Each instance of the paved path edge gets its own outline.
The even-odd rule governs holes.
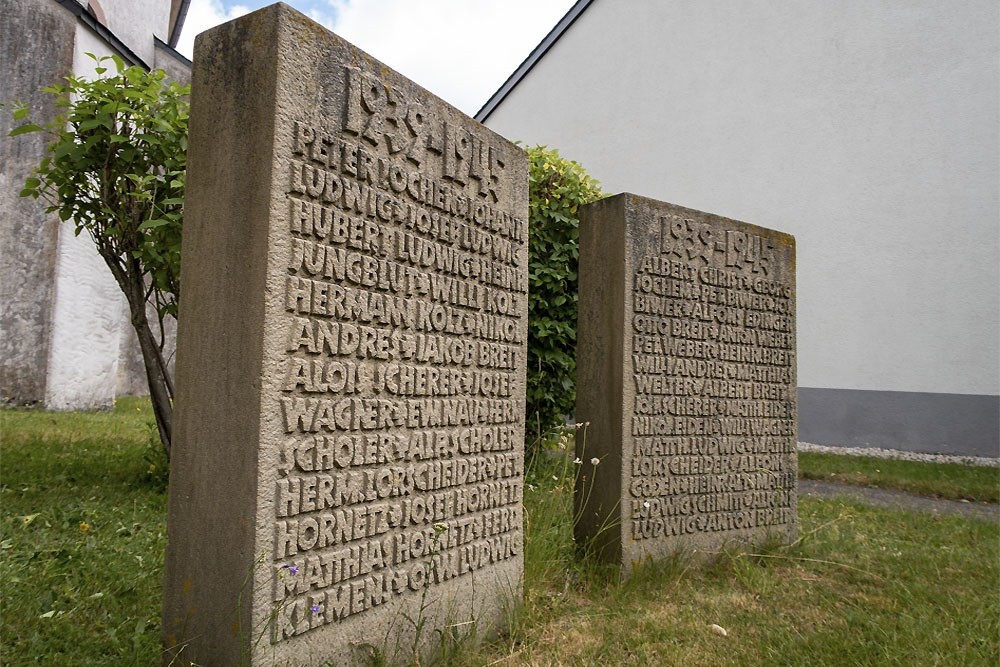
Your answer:
[[[874,506],[896,509],[927,512],[940,515],[959,515],[989,521],[1000,524],[1000,505],[990,503],[950,500],[930,498],[900,491],[853,485],[816,480],[800,479],[798,483],[798,492],[800,497],[827,499],[843,498]]]

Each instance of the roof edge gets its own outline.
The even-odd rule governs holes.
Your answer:
[[[167,44],[171,49],[176,49],[182,32],[190,4],[191,0],[176,0],[172,4],[171,19]]]
[[[475,114],[474,118],[481,123],[485,122],[495,109],[526,76],[536,64],[583,13],[590,6],[594,0],[578,0],[556,25],[531,52],[528,56],[503,84]]]

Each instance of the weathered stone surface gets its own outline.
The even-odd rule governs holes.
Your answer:
[[[620,563],[627,574],[640,562],[682,552],[708,557],[727,545],[758,544],[770,538],[792,541],[797,531],[796,472],[795,250],[791,235],[629,194],[622,194],[584,207],[581,216],[577,420],[590,423],[578,431],[577,455],[583,462],[577,485],[577,541],[592,543],[603,558]]]
[[[352,665],[373,647],[395,663],[447,636],[489,632],[519,593],[522,571],[522,508],[527,262],[527,157],[521,150],[285,5],[274,5],[203,34],[196,41],[184,246],[183,295],[178,336],[176,425],[170,487],[164,621],[167,658],[212,665]]]
[[[74,234],[75,223],[45,212],[49,201],[18,197],[26,180],[42,159],[51,138],[47,133],[30,133],[8,138],[8,132],[25,121],[14,121],[11,108],[0,109],[0,353],[0,402],[43,403],[47,409],[91,409],[111,406],[116,395],[148,394],[148,385],[139,348],[123,296],[88,233]],[[56,96],[42,90],[61,83],[68,74],[94,79],[96,63],[87,54],[105,55],[114,49],[100,36],[92,32],[76,14],[85,11],[73,3],[54,3],[49,0],[8,0],[0,13],[0,62],[9,63],[8,74],[0,79],[0,103],[24,102],[29,108],[31,121],[43,124],[54,119]],[[131,20],[150,3],[119,2],[116,7],[103,2],[104,13],[112,26],[123,26],[131,49],[152,54],[154,28],[166,24],[161,6],[138,22]],[[172,76],[182,81],[191,78],[184,62],[158,47],[157,65],[166,67]],[[166,357],[172,357],[172,327],[168,324]],[[141,44],[130,40],[141,36]],[[157,24],[157,13],[164,21]]]
[[[21,403],[35,402],[44,400],[55,287],[56,249],[59,223],[58,215],[45,213],[45,203],[18,196],[25,182],[44,155],[48,137],[40,133],[6,136],[21,121],[15,122],[9,107],[0,110],[0,274],[0,400]],[[60,83],[72,71],[75,24],[72,15],[54,3],[38,0],[10,0],[0,12],[0,61],[7,64],[6,73],[0,80],[0,103],[20,101],[28,104],[37,120],[51,120],[55,115],[53,95],[41,92],[42,88]]]

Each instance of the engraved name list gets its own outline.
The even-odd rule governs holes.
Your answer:
[[[282,2],[276,3],[198,35],[192,78],[191,136],[185,210],[183,300],[178,331],[176,420],[172,445],[164,597],[164,664],[352,665],[432,660],[443,632],[478,638],[497,633],[507,621],[507,603],[520,594],[523,571],[522,507],[527,306],[528,161],[525,152]]]
[[[629,405],[632,441],[628,511],[630,538],[636,540],[748,529],[793,523],[791,498],[795,473],[787,460],[795,450],[794,319],[793,285],[776,276],[777,247],[773,239],[741,230],[703,223],[677,213],[660,216],[660,252],[637,258],[638,267],[633,278],[631,340],[634,393]]]
[[[786,234],[630,194],[622,194],[585,206],[581,218],[577,420],[589,424],[577,437],[577,455],[583,463],[576,487],[577,541],[591,542],[602,559],[619,561],[627,575],[636,564],[682,552],[710,555],[729,544],[758,544],[770,538],[793,539],[796,529],[796,447],[795,272],[794,239]]]
[[[422,102],[354,68],[345,68],[347,91],[342,126],[334,129],[295,122],[288,176],[289,259],[284,287],[287,343],[278,374],[283,378],[278,406],[285,431],[275,485],[274,552],[276,640],[298,635],[378,606],[399,595],[418,595],[424,589],[518,555],[522,548],[523,401],[526,277],[522,268],[527,238],[526,222],[498,206],[506,186],[503,152],[475,133],[428,115]]]

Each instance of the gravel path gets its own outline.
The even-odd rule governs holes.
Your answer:
[[[801,442],[797,444],[799,451],[828,453],[851,456],[865,456],[881,458],[942,463],[957,463],[978,466],[1000,467],[1000,458],[992,458],[919,453],[888,449],[826,446]]]
[[[1000,505],[965,501],[947,500],[924,497],[900,491],[850,485],[823,481],[799,479],[798,484],[799,496],[825,499],[842,498],[880,507],[921,511],[937,514],[956,514],[1000,523]]]
[[[905,492],[815,480],[799,479],[798,484],[800,496],[829,499],[839,497],[881,507],[922,511],[938,514],[956,514],[1000,523],[1000,505],[930,498]],[[979,466],[1000,467],[1000,458],[989,458],[917,453],[887,449],[826,446],[799,442],[798,451],[830,453],[851,456],[860,456],[941,463],[956,463]]]

